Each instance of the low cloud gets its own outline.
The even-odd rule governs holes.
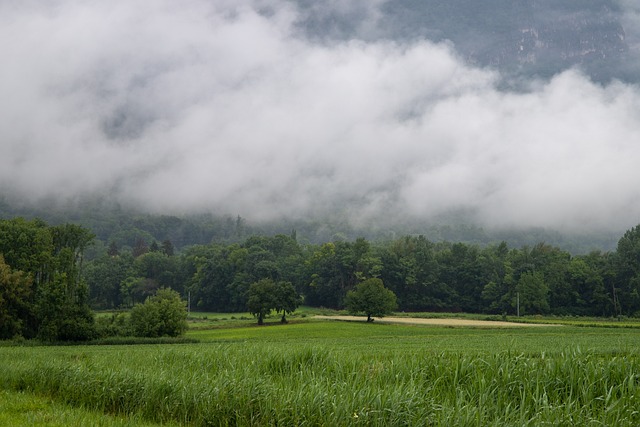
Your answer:
[[[308,39],[299,32],[301,15],[293,3],[281,1],[123,1],[101,2],[68,0],[0,2],[0,56],[4,65],[0,70],[0,190],[31,200],[54,196],[64,198],[100,194],[156,212],[217,211],[259,220],[345,213],[354,219],[430,219],[455,211],[467,211],[477,223],[494,226],[538,226],[568,229],[623,229],[638,222],[640,215],[640,168],[636,167],[640,156],[640,92],[636,86],[616,83],[601,87],[571,69],[546,82],[530,82],[524,92],[499,90],[500,75],[465,64],[450,45],[418,41],[410,42],[345,40],[328,43]],[[376,20],[375,8],[366,12]]]

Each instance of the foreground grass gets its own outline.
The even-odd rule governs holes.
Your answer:
[[[157,423],[173,422],[185,425],[369,425],[374,426],[421,425],[594,425],[632,426],[640,423],[640,334],[628,329],[557,327],[516,330],[451,328],[311,321],[282,326],[250,327],[194,331],[188,335],[201,339],[201,344],[157,345],[139,346],[0,348],[0,389],[31,393],[100,414],[129,415]]]
[[[67,405],[54,401],[50,398],[19,392],[0,390],[0,426],[25,427],[40,426],[45,427],[58,426],[62,427],[73,426],[82,427],[86,426],[109,427],[158,426],[158,424],[146,422],[134,417],[120,417],[107,415],[85,409]]]

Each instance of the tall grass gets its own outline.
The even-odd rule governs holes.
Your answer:
[[[112,416],[68,405],[54,401],[47,397],[36,396],[26,393],[0,390],[0,426],[21,427],[46,426],[80,426],[103,427],[132,427],[136,426],[145,427],[157,426],[160,424],[146,422],[139,417]],[[163,427],[169,427],[176,424],[163,423]]]
[[[133,414],[154,422],[177,422],[186,425],[329,425],[406,426],[495,425],[640,425],[640,356],[635,352],[612,354],[586,353],[577,349],[551,353],[518,353],[507,351],[477,353],[430,351],[427,346],[409,351],[388,347],[364,351],[362,346],[344,347],[292,342],[286,344],[255,341],[170,346],[55,348],[0,348],[0,387],[54,397],[66,403],[112,414]]]

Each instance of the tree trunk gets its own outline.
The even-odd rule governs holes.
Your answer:
[[[258,316],[258,325],[263,325],[264,323],[263,319],[263,315],[260,313]]]

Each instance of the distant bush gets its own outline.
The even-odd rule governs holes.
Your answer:
[[[177,292],[170,289],[163,288],[158,290],[154,296],[150,297],[142,304],[135,305],[131,311],[130,318],[130,323],[134,337],[161,337],[165,336],[174,337],[180,336],[186,331],[188,326],[186,321],[187,315],[186,304]]]

